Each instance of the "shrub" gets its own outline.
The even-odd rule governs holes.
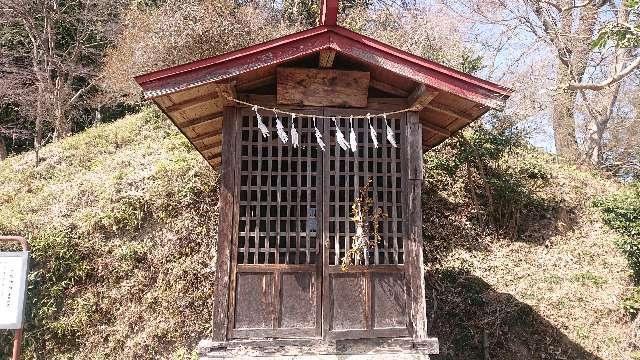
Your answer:
[[[640,181],[627,186],[611,196],[597,199],[594,203],[596,207],[600,208],[604,222],[621,236],[616,240],[616,244],[626,257],[636,282],[640,282]]]
[[[451,139],[434,151],[428,152],[425,156],[425,205],[428,209],[434,202],[434,198],[446,193],[451,197],[451,189],[458,189],[457,201],[469,202],[473,213],[471,220],[481,227],[488,225],[498,232],[512,239],[517,239],[523,230],[524,219],[533,216],[542,215],[549,206],[549,201],[541,194],[550,176],[543,166],[544,159],[536,155],[536,151],[531,151],[524,138],[523,134],[512,127],[496,128],[478,126],[472,129],[467,130]]]

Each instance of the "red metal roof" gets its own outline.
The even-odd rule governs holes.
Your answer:
[[[278,64],[311,54],[323,49],[332,48],[339,52],[429,86],[473,101],[500,110],[513,90],[422,58],[339,26],[320,26],[310,29],[235,51],[138,76],[134,79],[143,89],[145,98],[152,98],[209,83],[223,83],[240,74],[266,66]]]

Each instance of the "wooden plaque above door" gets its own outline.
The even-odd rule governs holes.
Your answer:
[[[330,69],[284,68],[277,68],[277,104],[321,106],[366,107],[367,103],[370,73],[359,71],[346,71]]]

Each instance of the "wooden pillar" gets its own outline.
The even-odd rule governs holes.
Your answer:
[[[423,259],[422,217],[421,200],[421,190],[423,178],[422,129],[418,112],[407,112],[404,148],[406,152],[406,183],[405,192],[407,221],[405,231],[406,239],[405,243],[406,249],[407,292],[410,312],[412,335],[415,340],[423,340],[427,339],[424,268]]]
[[[222,147],[222,158],[220,167],[221,177],[219,192],[219,223],[216,266],[216,282],[214,290],[214,301],[212,325],[212,341],[227,341],[229,286],[230,282],[231,256],[233,233],[234,216],[237,216],[235,210],[235,190],[237,177],[236,150],[237,121],[235,107],[225,107],[223,114]]]

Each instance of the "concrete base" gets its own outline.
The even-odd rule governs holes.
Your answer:
[[[225,342],[216,342],[209,340],[202,340],[198,346],[198,352],[201,360],[227,359],[232,358],[240,359],[249,358],[276,359],[348,359],[352,360],[377,359],[392,359],[397,360],[412,359],[429,359],[429,355],[438,353],[438,340],[434,338],[418,341],[408,338],[395,338],[379,339],[328,340],[318,339],[251,339],[233,340]]]

